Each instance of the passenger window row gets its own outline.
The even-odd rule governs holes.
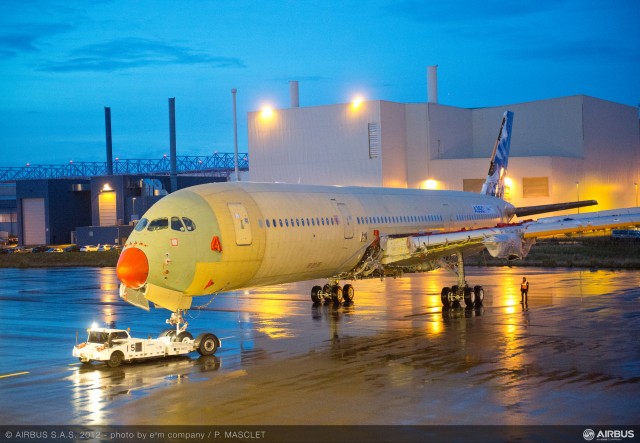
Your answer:
[[[323,217],[291,218],[266,218],[263,223],[262,219],[257,220],[260,228],[267,227],[267,228],[288,227],[323,226],[339,225],[340,221],[337,215],[332,217]],[[358,225],[379,224],[419,223],[438,222],[442,222],[444,218],[440,215],[416,215],[412,216],[358,216],[356,219]]]
[[[464,214],[460,215],[457,215],[455,220],[460,221],[477,220],[493,218],[495,216],[488,214]]]
[[[286,227],[324,226],[338,225],[339,221],[338,216],[332,217],[323,217],[289,218],[281,219],[283,218],[267,218],[264,220],[264,224],[267,228]],[[258,223],[261,229],[263,226],[263,220],[259,218]]]
[[[370,224],[374,223],[381,224],[416,223],[439,222],[443,221],[443,217],[440,215],[407,215],[403,216],[373,216],[357,217],[357,224]]]

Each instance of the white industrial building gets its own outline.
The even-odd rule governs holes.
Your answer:
[[[423,188],[479,191],[488,171],[489,162],[504,110],[514,111],[507,199],[517,207],[577,200],[596,199],[601,204],[581,211],[637,206],[640,177],[640,131],[637,108],[582,95],[495,107],[468,109],[443,105],[434,102],[405,104],[379,100],[313,107],[298,107],[297,82],[292,83],[292,108],[254,112],[248,114],[250,173],[251,181],[343,185]]]

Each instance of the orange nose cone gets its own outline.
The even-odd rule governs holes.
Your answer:
[[[127,287],[136,289],[142,287],[146,282],[149,271],[148,259],[143,251],[134,247],[124,249],[119,258],[117,265],[117,275],[120,281]]]

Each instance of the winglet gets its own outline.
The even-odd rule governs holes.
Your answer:
[[[481,194],[494,196],[499,198],[503,198],[504,190],[504,182],[507,172],[510,144],[511,131],[514,113],[510,111],[506,111],[503,116],[502,122],[497,140],[494,146],[488,174],[487,178],[481,190]]]

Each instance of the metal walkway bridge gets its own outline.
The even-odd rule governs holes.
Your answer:
[[[27,165],[23,167],[0,167],[0,182],[8,182],[25,179],[83,178],[107,174],[107,162],[76,162],[72,161],[64,165]],[[234,153],[215,153],[211,156],[176,156],[177,174],[184,175],[228,176],[235,170]],[[113,171],[114,175],[141,174],[168,175],[170,171],[170,159],[167,155],[158,160],[148,159],[114,159],[113,164]],[[248,171],[248,153],[240,153],[238,157],[239,170]]]

